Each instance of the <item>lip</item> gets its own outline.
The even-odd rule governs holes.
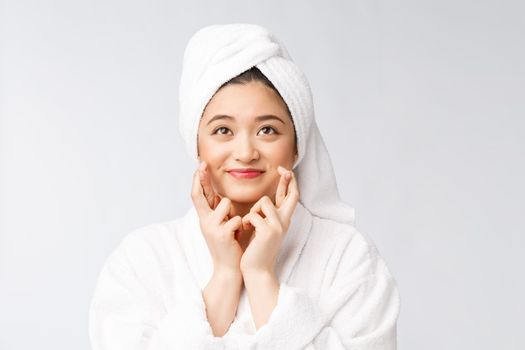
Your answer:
[[[250,168],[242,168],[238,169],[231,169],[227,171],[229,174],[237,178],[245,179],[249,179],[257,177],[261,175],[264,171],[258,169]]]

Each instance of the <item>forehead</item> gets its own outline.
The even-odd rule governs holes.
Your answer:
[[[251,82],[244,84],[229,84],[218,90],[208,103],[203,113],[202,121],[207,122],[218,114],[232,116],[231,122],[239,121],[250,122],[259,122],[256,118],[265,115],[274,115],[286,121],[289,117],[286,105],[279,95],[272,89],[260,82]]]

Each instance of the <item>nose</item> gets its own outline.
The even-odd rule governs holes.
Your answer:
[[[249,163],[253,160],[257,160],[259,157],[259,153],[256,147],[254,147],[253,142],[249,136],[243,136],[239,135],[234,145],[234,149],[232,154],[235,160],[240,162]]]

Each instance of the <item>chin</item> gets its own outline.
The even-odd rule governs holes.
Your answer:
[[[268,194],[255,189],[251,190],[246,188],[242,188],[238,190],[231,190],[224,192],[224,196],[228,197],[231,201],[241,203],[253,203],[257,201],[262,197]]]

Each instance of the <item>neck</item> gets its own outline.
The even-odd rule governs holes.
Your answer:
[[[235,202],[231,201],[231,207],[229,215],[231,217],[238,216],[243,217],[247,214],[248,214],[254,203],[243,203]]]

